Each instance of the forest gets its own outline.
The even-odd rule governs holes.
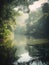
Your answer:
[[[19,56],[15,55],[17,56],[14,55],[17,54],[18,47],[20,51],[21,48],[22,46],[22,50],[21,50],[22,52],[26,52],[28,51],[30,56],[33,57],[39,57],[38,61],[39,60],[40,60],[44,63],[46,63],[46,65],[49,65],[49,1],[45,0],[44,0],[43,1],[42,6],[38,8],[37,6],[37,10],[32,12],[33,11],[29,8],[31,8],[30,6],[35,3],[39,1],[42,1],[42,0],[0,0],[0,65],[13,65],[13,62],[17,60],[18,60]],[[24,38],[23,36],[24,34]],[[27,43],[26,41],[27,39]]]

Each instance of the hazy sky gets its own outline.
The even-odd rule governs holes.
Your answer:
[[[22,15],[16,18],[17,24],[17,25],[21,27],[25,27],[25,21],[28,17],[28,13],[23,13],[23,11],[19,11],[19,13],[23,14]],[[35,11],[39,9],[37,8],[40,8],[44,2],[45,3],[49,1],[47,0],[37,0],[39,1],[35,1],[32,5],[29,5],[30,12],[34,12]],[[16,8],[13,9],[17,11],[18,11],[18,8],[20,7],[16,7]]]
[[[37,9],[38,8],[42,6],[42,4],[48,2],[48,0],[38,0],[40,1],[36,1],[31,5],[29,5],[30,12],[31,11],[36,11]]]
[[[22,14],[23,15],[16,17],[17,26],[18,25],[22,27],[25,26],[25,21],[28,17],[28,13],[24,13],[23,11],[20,11],[18,12]],[[44,2],[45,3],[49,1],[47,0],[37,0],[39,1],[35,1],[33,4],[29,5],[30,12],[34,12],[35,11],[39,9],[37,8],[40,8]],[[19,7],[14,8],[15,12],[16,10],[17,12]]]
[[[35,11],[39,9],[37,8],[40,8],[43,4],[44,3],[48,2],[48,0],[37,0],[39,1],[35,1],[32,5],[29,5],[30,12],[34,12]],[[28,16],[25,14],[25,16],[22,17],[24,18],[25,17],[26,20]],[[26,23],[22,21],[21,26]]]

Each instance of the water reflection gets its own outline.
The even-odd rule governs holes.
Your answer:
[[[35,39],[33,37],[25,36],[25,35],[15,35],[16,45],[15,45],[17,47],[17,50],[15,54],[15,58],[17,56],[19,57],[18,60],[17,60],[14,62],[14,65],[48,65],[46,63],[41,61],[40,59],[37,58],[39,57],[39,51],[36,49],[36,47],[34,47],[34,44],[36,45],[36,43],[33,43],[33,42],[36,42]],[[27,58],[27,55],[24,56],[24,57],[21,56],[23,54],[27,53],[28,51],[29,55],[28,58]],[[32,57],[32,60],[31,59],[29,61],[27,61],[28,60],[29,56]],[[32,43],[33,46],[31,46],[29,44],[31,44]],[[19,61],[21,61],[21,62],[17,62],[19,60]],[[26,58],[28,59],[26,60]],[[42,48],[42,47],[41,48]],[[21,61],[22,60],[22,61]],[[24,61],[24,62],[23,61]],[[27,61],[27,62],[26,62]]]
[[[46,64],[41,62],[41,61],[37,60],[37,61],[30,62],[32,61],[28,62],[24,62],[22,63],[20,62],[21,63],[14,62],[14,65],[48,65]]]
[[[27,44],[27,37],[23,35],[16,35],[15,37],[17,50],[15,55],[19,56],[23,53],[27,52],[26,48]]]

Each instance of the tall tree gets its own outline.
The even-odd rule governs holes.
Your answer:
[[[10,63],[11,62],[11,54],[13,58],[13,55],[12,54],[14,53],[14,51],[12,51],[13,50],[11,46],[12,43],[14,38],[14,34],[13,34],[13,27],[15,27],[16,24],[16,22],[15,22],[15,14],[18,15],[18,13],[13,10],[16,6],[20,6],[20,5],[27,6],[28,7],[29,4],[31,4],[33,2],[33,0],[29,0],[29,1],[28,0],[22,0],[20,1],[20,0],[0,0],[0,51],[2,51],[2,52],[0,52],[0,59],[1,61],[0,61],[1,65],[12,65]],[[6,61],[6,60],[8,60]],[[12,49],[12,50],[11,49]],[[4,59],[3,59],[4,58]],[[7,63],[7,64],[6,63]]]

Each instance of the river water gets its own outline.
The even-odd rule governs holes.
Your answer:
[[[15,54],[15,57],[17,57],[18,56],[19,57],[18,60],[15,61],[13,64],[15,65],[46,65],[45,63],[42,63],[42,61],[41,60],[38,60],[38,57],[37,56],[33,56],[33,54],[36,55],[36,52],[38,52],[38,50],[35,49],[33,46],[34,46],[35,43],[34,44],[32,40],[34,39],[35,40],[33,37],[27,36],[26,35],[15,35],[16,44],[15,44],[15,47],[17,47],[17,50]],[[33,46],[29,46],[29,44],[31,44],[32,43]],[[31,61],[31,58],[32,58],[32,60],[36,59],[35,61]],[[29,62],[29,64],[27,62]],[[32,42],[31,42],[32,41]],[[37,59],[36,58],[37,58]]]

